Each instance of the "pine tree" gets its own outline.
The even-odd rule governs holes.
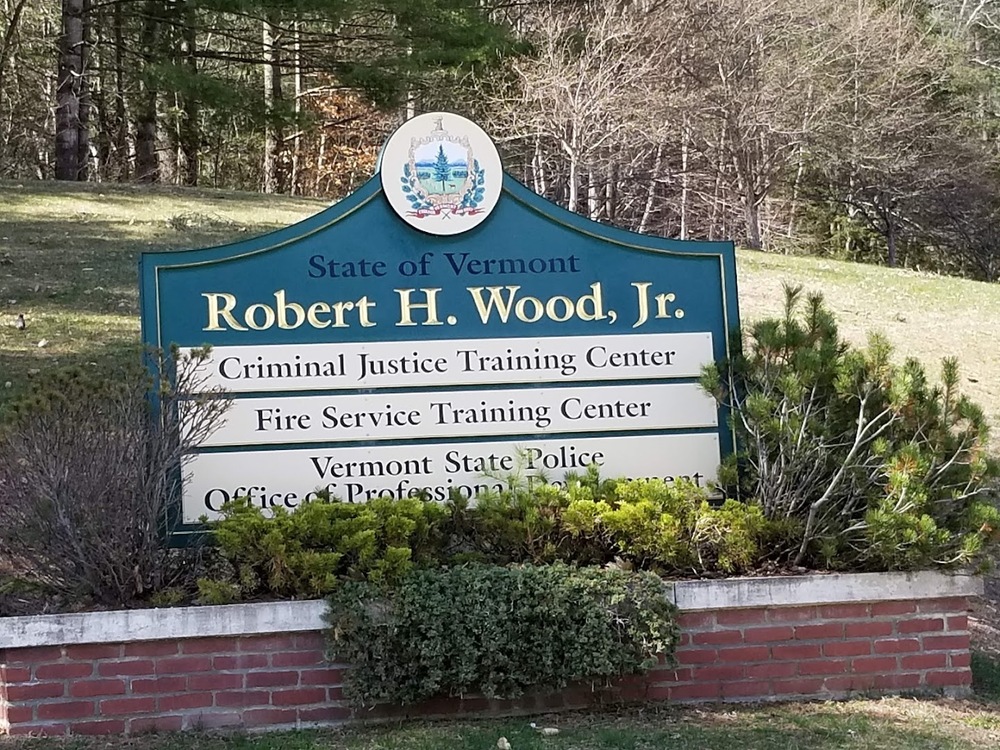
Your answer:
[[[443,145],[440,145],[436,161],[434,167],[434,171],[435,179],[441,182],[442,186],[442,192],[446,192],[446,184],[451,176],[451,170],[447,156],[444,151]]]

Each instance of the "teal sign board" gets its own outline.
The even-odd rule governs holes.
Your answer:
[[[702,364],[725,357],[738,317],[733,244],[726,242],[686,242],[643,236],[603,226],[563,210],[474,158],[464,167],[447,167],[445,152],[418,209],[406,194],[402,210],[393,205],[385,172],[388,148],[382,159],[383,173],[343,201],[299,224],[237,244],[201,250],[144,254],[141,261],[143,339],[152,346],[213,347],[204,372],[207,383],[228,389],[235,400],[224,424],[186,461],[176,536],[191,533],[227,501],[239,496],[265,508],[295,507],[324,489],[346,501],[363,502],[375,496],[447,498],[453,490],[469,497],[519,471],[529,481],[556,480],[596,462],[605,476],[688,477],[705,486],[715,478],[721,456],[733,448],[725,417],[696,383]],[[462,183],[495,180],[497,193],[491,211],[461,210]],[[451,230],[452,217],[475,225],[452,234],[431,233],[418,223],[429,217]]]

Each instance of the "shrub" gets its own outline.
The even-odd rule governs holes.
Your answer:
[[[148,407],[149,374],[138,365],[113,377],[89,375],[81,370],[57,371],[45,379],[17,406],[0,430],[0,550],[29,582],[45,587],[52,594],[78,604],[89,601],[121,607],[190,576],[197,551],[180,552],[164,549],[161,543],[167,520],[168,507],[180,479],[180,457],[211,431],[229,403],[215,392],[199,392],[196,366],[202,355],[187,356],[176,351],[158,358],[163,377],[156,391],[161,408],[156,413]],[[181,430],[178,407],[184,399],[186,410],[185,430]],[[170,372],[176,373],[176,384],[168,382]]]
[[[644,672],[673,651],[677,636],[674,607],[665,599],[661,580],[651,575],[593,568],[580,569],[559,565],[504,568],[480,565],[410,573],[389,593],[365,583],[346,584],[331,596],[328,616],[330,644],[338,659],[355,665],[346,675],[345,693],[355,704],[410,703],[440,695],[461,696],[472,692],[498,698],[515,697],[532,687],[558,689],[578,680],[605,679]]]
[[[819,294],[810,296],[800,316],[801,289],[786,288],[785,317],[757,322],[731,361],[707,368],[701,384],[730,409],[740,451],[722,473],[731,490],[758,501],[766,518],[799,529],[799,545],[789,556],[795,565],[811,562],[842,568],[899,569],[975,562],[996,538],[1000,517],[989,496],[990,482],[998,475],[997,463],[988,456],[988,426],[980,408],[958,393],[958,369],[955,359],[944,360],[941,385],[932,387],[919,363],[912,359],[893,366],[889,344],[873,335],[865,349],[852,349],[839,336],[836,325]]]
[[[261,595],[271,595],[283,597],[324,596],[333,590],[341,578],[366,580],[376,584],[392,584],[417,565],[438,564],[444,557],[442,525],[447,513],[440,504],[415,498],[396,500],[379,497],[363,505],[334,502],[309,502],[290,512],[278,507],[269,518],[257,507],[235,501],[224,506],[222,520],[214,524],[216,541],[223,556],[232,566],[240,595],[245,598]],[[202,584],[202,596],[207,596],[209,584]]]

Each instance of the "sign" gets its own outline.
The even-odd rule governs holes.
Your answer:
[[[150,346],[213,347],[202,372],[208,385],[225,387],[235,400],[224,424],[186,460],[174,542],[200,530],[200,517],[215,517],[226,500],[241,496],[264,508],[295,507],[323,490],[350,502],[421,495],[443,500],[453,491],[471,497],[514,472],[529,481],[556,480],[596,462],[604,476],[687,478],[705,487],[715,479],[721,456],[733,448],[725,415],[696,382],[704,364],[723,358],[738,323],[734,250],[730,242],[689,242],[642,236],[600,225],[548,203],[502,172],[495,149],[479,128],[454,114],[442,113],[411,119],[390,138],[380,160],[379,175],[333,207],[294,226],[225,247],[141,256],[142,335]]]

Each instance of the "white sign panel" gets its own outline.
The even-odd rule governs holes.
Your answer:
[[[214,520],[223,503],[240,496],[267,510],[276,507],[293,508],[316,497],[316,490],[327,489],[331,496],[350,502],[365,502],[376,497],[410,497],[424,494],[432,500],[445,501],[453,490],[469,498],[485,488],[500,488],[504,477],[513,473],[560,482],[568,471],[583,472],[593,462],[599,466],[603,476],[635,478],[652,477],[650,467],[657,467],[655,476],[671,481],[683,476],[703,487],[715,481],[720,458],[718,434],[691,434],[549,440],[543,439],[441,444],[201,453],[186,459],[183,495],[183,522],[196,523],[202,515]]]
[[[224,417],[225,423],[202,445],[222,446],[388,440],[434,436],[443,439],[462,437],[655,430],[717,426],[717,404],[698,384],[641,385],[419,392],[247,398],[237,399]]]
[[[214,347],[204,365],[205,387],[220,387],[234,393],[284,391],[428,387],[466,385],[494,385],[649,379],[667,379],[699,377],[703,365],[713,362],[712,333],[695,333],[580,336],[570,337],[434,340],[423,341],[243,346]]]

